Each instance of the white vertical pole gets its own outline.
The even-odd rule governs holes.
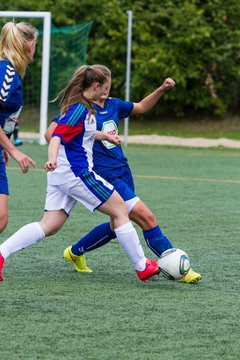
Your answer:
[[[128,29],[127,46],[127,50],[126,69],[126,85],[125,100],[128,101],[130,100],[130,83],[131,63],[131,53],[132,33],[132,10],[128,10],[127,12],[128,16]],[[129,118],[125,118],[124,121],[124,144],[125,148],[127,146],[128,130],[129,122]]]
[[[47,129],[48,109],[48,102],[49,80],[49,76],[50,54],[50,47],[51,25],[51,12],[44,14],[43,34],[42,57],[42,67],[41,90],[41,94],[40,117],[40,127],[39,134],[40,132],[39,140],[39,144],[42,145],[46,144],[46,141],[44,135]]]

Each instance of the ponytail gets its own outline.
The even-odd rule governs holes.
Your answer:
[[[67,85],[58,95],[53,101],[55,101],[59,98],[61,98],[60,103],[60,110],[63,115],[66,112],[70,106],[79,102],[82,102],[86,107],[90,113],[95,113],[94,109],[90,101],[84,97],[83,92],[87,89],[91,87],[94,82],[99,82],[102,86],[107,79],[111,77],[111,72],[108,68],[103,65],[96,64],[91,66],[89,65],[83,65],[76,69],[71,79]]]

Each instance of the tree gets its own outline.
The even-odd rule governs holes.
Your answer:
[[[52,12],[54,25],[63,26],[77,24],[87,21],[93,21],[93,25],[90,35],[88,51],[88,63],[102,63],[111,68],[113,76],[112,94],[117,96],[124,97],[124,90],[126,58],[127,24],[127,10],[131,9],[133,14],[132,62],[131,73],[131,97],[133,101],[138,101],[162,82],[165,77],[170,76],[175,79],[177,86],[171,91],[165,94],[165,101],[159,106],[154,108],[153,115],[158,116],[162,113],[171,112],[178,115],[183,115],[191,111],[220,115],[232,110],[239,110],[240,104],[240,69],[239,65],[240,51],[240,32],[239,25],[240,11],[239,0],[173,0],[141,0],[134,2],[127,0],[78,0],[44,0],[36,4],[35,0],[20,0],[16,3],[11,0],[4,3],[5,10],[12,8],[23,10],[28,9],[42,11],[47,10]]]

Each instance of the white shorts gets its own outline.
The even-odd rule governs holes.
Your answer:
[[[129,214],[133,208],[140,199],[139,200],[139,196],[138,198],[137,196],[129,200],[125,201],[125,205],[127,206],[128,212]]]
[[[87,171],[79,177],[76,177],[76,179],[64,184],[58,185],[52,185],[48,184],[46,197],[45,204],[45,211],[58,210],[63,210],[69,215],[71,211],[78,202],[84,205],[88,210],[92,212],[100,206],[106,201],[107,201],[114,191],[114,187],[101,177],[92,171]]]

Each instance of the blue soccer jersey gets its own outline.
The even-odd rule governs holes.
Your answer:
[[[61,142],[57,162],[58,166],[52,173],[48,173],[48,179],[51,184],[58,185],[66,183],[74,179],[78,176],[80,176],[86,171],[91,171],[93,166],[92,157],[92,149],[96,131],[96,120],[95,116],[90,114],[86,108],[81,102],[70,107],[66,113],[60,119],[56,128],[53,133],[52,137],[56,136],[60,138]]]
[[[22,83],[20,78],[18,74],[14,69],[11,63],[7,60],[2,60],[0,63],[0,125],[3,129],[6,134],[9,138],[14,129],[16,120],[18,119],[23,104],[22,95]]]
[[[114,176],[114,170],[117,176],[118,170],[121,171],[122,167],[128,166],[128,162],[122,150],[122,146],[116,146],[112,144],[107,141],[95,141],[93,148],[93,155],[94,171],[105,178]],[[119,119],[122,118],[128,117],[132,111],[133,107],[133,103],[124,101],[117,98],[107,98],[103,108],[96,104],[93,105],[96,111],[97,126],[97,130],[114,135],[118,135]]]

